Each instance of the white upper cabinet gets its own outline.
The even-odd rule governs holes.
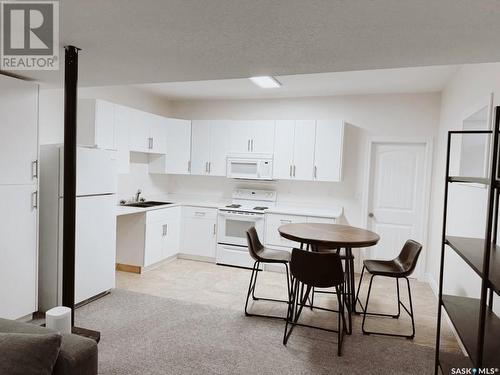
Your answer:
[[[274,148],[274,156],[273,177],[276,179],[285,179],[312,180],[313,176],[315,136],[315,120],[300,121],[284,120],[282,121],[276,121],[275,139]]]
[[[208,174],[208,164],[210,157],[210,121],[202,120],[193,120],[192,123],[191,155],[191,174],[196,175],[204,175]]]
[[[210,154],[208,174],[214,176],[226,176],[226,159],[230,141],[229,128],[229,121],[220,120],[211,121],[210,128]]]
[[[292,179],[294,153],[294,145],[295,121],[291,120],[278,120],[275,125],[274,150],[273,179]]]
[[[114,116],[115,104],[101,100],[91,99],[80,99],[78,103],[77,112],[77,144],[84,145],[110,150],[116,150],[114,129],[115,125]]]
[[[315,137],[316,129],[314,120],[308,120],[302,121],[296,121],[295,126],[294,149],[293,179],[302,180],[311,180],[313,176],[313,169],[315,150]]]
[[[31,184],[36,183],[37,175],[38,143],[38,86],[32,83],[0,75],[0,150],[1,154],[0,161],[0,184]]]
[[[133,110],[132,116],[133,122],[130,129],[130,151],[149,153],[165,154],[167,146],[166,142],[166,118],[149,113],[137,110]]]
[[[152,114],[149,114],[150,134],[151,145],[149,153],[166,154],[167,152],[167,130],[168,120],[167,118]]]
[[[131,114],[132,120],[129,132],[130,136],[130,151],[141,152],[149,152],[151,144],[150,140],[150,136],[148,120],[147,113],[137,110],[131,108]]]
[[[149,172],[161,174],[190,174],[191,144],[191,121],[178,119],[165,118],[166,150],[166,154],[149,154]]]
[[[130,141],[130,130],[132,122],[132,110],[125,106],[115,105],[114,128],[114,141],[117,151],[116,155],[117,161],[117,169],[118,173],[123,174],[129,173],[130,169],[130,149],[129,145]]]
[[[342,163],[343,145],[344,129],[345,125],[343,121],[339,120],[318,120],[316,123],[316,140],[315,145],[314,168],[313,176],[315,181],[327,181],[334,182],[341,181],[342,173]]]
[[[179,119],[167,119],[167,153],[166,157],[167,163],[166,172],[172,174],[190,174],[191,143],[191,121]]]
[[[229,121],[217,120],[196,120],[192,121],[191,174],[199,175],[226,176],[226,156],[229,146]]]
[[[231,121],[230,128],[230,152],[235,153],[247,153],[251,152],[260,153],[273,153],[275,121],[269,121],[263,120],[261,121]]]

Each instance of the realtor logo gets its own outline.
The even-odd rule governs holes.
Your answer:
[[[1,9],[1,55],[0,68],[6,70],[59,70],[59,1],[38,1],[34,2],[24,1],[0,1]]]

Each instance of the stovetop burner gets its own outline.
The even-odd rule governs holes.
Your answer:
[[[232,205],[228,205],[225,207],[230,208],[239,208],[242,206],[239,204],[230,204]]]
[[[257,206],[253,208],[253,210],[257,210],[262,211],[267,209],[270,207],[261,206]]]

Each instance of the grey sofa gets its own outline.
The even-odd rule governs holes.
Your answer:
[[[66,375],[70,374],[87,375],[96,375],[98,372],[98,354],[97,343],[90,339],[71,334],[63,335],[59,354],[53,370],[53,375]],[[15,333],[38,334],[50,333],[55,331],[32,324],[3,319],[0,318],[0,332],[7,333]]]

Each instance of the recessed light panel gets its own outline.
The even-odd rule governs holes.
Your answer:
[[[269,88],[277,88],[281,87],[281,83],[277,81],[274,77],[270,76],[254,76],[256,77],[251,77],[249,78],[253,83],[262,88],[268,89]]]

